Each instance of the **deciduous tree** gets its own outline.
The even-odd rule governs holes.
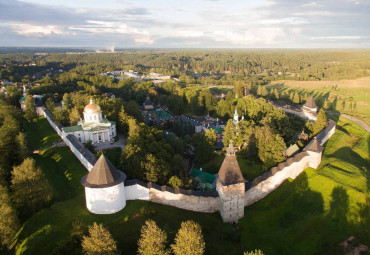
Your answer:
[[[114,255],[118,253],[116,242],[113,238],[109,232],[102,224],[97,224],[95,221],[92,226],[89,227],[89,236],[83,236],[82,242],[82,246],[84,254],[91,255]]]
[[[169,252],[166,248],[167,239],[167,235],[164,231],[160,229],[154,221],[149,219],[144,223],[146,224],[142,226],[141,231],[141,236],[138,242],[138,254],[143,255],[162,255],[169,254]]]
[[[178,231],[175,238],[175,243],[171,246],[172,250],[175,255],[200,255],[204,254],[205,250],[205,244],[202,233],[201,228],[199,224],[192,221],[186,221],[181,223],[181,227]]]

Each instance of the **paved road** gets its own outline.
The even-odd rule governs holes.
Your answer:
[[[119,141],[115,142],[112,144],[109,142],[102,142],[94,144],[95,148],[95,151],[104,150],[114,148],[121,148],[122,152],[123,151],[126,145],[125,144],[125,139],[123,135],[118,133]]]
[[[370,128],[367,124],[360,120],[354,117],[344,114],[342,114],[337,112],[325,111],[328,113],[332,115],[340,116],[355,122],[356,123],[366,130],[368,131],[366,132],[370,132]]]

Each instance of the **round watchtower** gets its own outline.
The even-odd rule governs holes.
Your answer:
[[[83,177],[81,180],[81,184],[85,187],[86,205],[87,209],[91,212],[95,214],[110,214],[115,213],[121,210],[125,207],[126,203],[124,184],[124,182],[126,175],[122,172],[116,169],[111,163],[103,154],[96,163],[88,175]]]

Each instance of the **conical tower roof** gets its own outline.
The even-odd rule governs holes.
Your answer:
[[[309,108],[317,108],[317,106],[315,102],[313,97],[311,96],[310,96],[304,105],[305,106]]]
[[[231,142],[227,150],[226,156],[224,160],[218,173],[218,179],[221,183],[223,185],[230,185],[240,183],[242,183],[246,181],[243,177],[235,154],[235,151]]]
[[[121,172],[116,169],[109,160],[105,158],[104,154],[102,154],[92,169],[87,176],[84,176],[81,180],[82,185],[86,187],[96,188],[100,188],[109,187],[116,185],[119,183],[124,181],[125,177],[124,173]]]
[[[317,139],[315,136],[314,139],[312,143],[306,148],[306,150],[316,152],[320,152],[324,149],[323,148],[317,140]]]

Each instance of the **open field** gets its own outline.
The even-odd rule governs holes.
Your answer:
[[[28,142],[30,149],[34,149],[43,148],[50,146],[54,143],[62,140],[59,136],[44,117],[39,117],[34,119],[35,122],[29,122],[24,119],[23,120],[22,124],[26,132],[27,136]]]
[[[370,77],[365,77],[352,80],[328,81],[295,81],[287,80],[275,81],[268,85],[269,88],[276,88],[281,92],[287,90],[296,91],[300,93],[305,92],[313,92],[313,95],[318,103],[322,105],[325,99],[332,103],[329,109],[350,115],[363,120],[369,125],[370,123]],[[354,102],[356,102],[356,111],[354,108]]]
[[[370,246],[370,236],[368,231],[370,227],[370,192],[370,162],[369,153],[370,139],[369,134],[356,124],[340,117],[336,132],[327,143],[321,164],[317,170],[310,168],[306,169],[295,181],[287,181],[275,191],[259,202],[245,209],[246,216],[240,221],[242,228],[242,243],[245,248],[258,248],[269,254],[341,254],[337,249],[337,244],[353,235],[357,238],[359,242]]]
[[[338,254],[337,244],[353,234],[359,242],[370,246],[370,235],[368,231],[370,224],[370,181],[369,134],[353,122],[340,118],[336,132],[326,145],[320,167],[316,170],[308,168],[295,181],[288,181],[264,199],[253,205],[245,208],[245,217],[240,220],[240,230],[235,232],[230,224],[223,224],[219,213],[208,214],[192,212],[143,201],[128,201],[125,209],[113,215],[93,215],[86,210],[83,190],[77,179],[66,182],[66,175],[53,173],[53,167],[43,169],[51,174],[55,180],[50,181],[54,188],[67,192],[70,188],[72,192],[70,199],[57,203],[33,216],[24,223],[15,240],[13,250],[18,254],[51,254],[59,246],[66,246],[70,248],[67,254],[72,254],[80,245],[72,240],[71,233],[74,222],[79,222],[85,227],[95,221],[106,225],[118,243],[118,248],[125,254],[136,254],[137,246],[140,230],[146,219],[153,218],[168,235],[171,244],[182,221],[191,219],[201,224],[206,244],[206,254],[239,254],[244,250],[261,249],[267,254]],[[68,162],[72,161],[67,152],[58,151],[65,148],[59,148],[55,151],[45,152],[38,157],[44,157],[44,164],[58,165],[58,169],[64,169],[62,160],[51,162],[60,156]],[[78,176],[79,170],[71,175]],[[222,163],[222,156],[217,160]],[[56,152],[59,156],[54,156]]]

